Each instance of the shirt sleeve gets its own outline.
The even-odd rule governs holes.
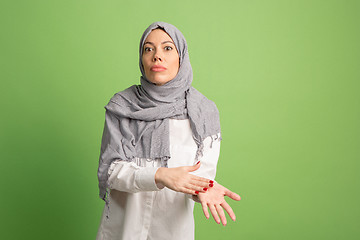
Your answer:
[[[121,191],[134,193],[141,191],[157,191],[164,187],[155,183],[155,174],[158,168],[154,167],[139,167],[136,163],[123,160],[127,158],[125,154],[126,150],[123,146],[122,141],[123,134],[119,128],[119,119],[107,110],[105,116],[105,124],[102,141],[99,167],[98,174],[99,182],[111,189],[115,189]],[[104,178],[107,173],[107,182],[101,183]],[[126,122],[126,119],[122,120]]]
[[[165,187],[155,182],[155,174],[159,167],[139,167],[136,163],[119,160],[115,160],[110,166],[109,171],[108,185],[110,189],[114,189],[120,191],[134,193],[142,191],[158,191]]]

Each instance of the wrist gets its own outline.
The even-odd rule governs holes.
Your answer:
[[[166,171],[166,168],[165,167],[162,167],[158,168],[158,169],[155,174],[155,180],[156,184],[160,184],[164,185],[163,182],[164,184],[163,179],[164,171]]]

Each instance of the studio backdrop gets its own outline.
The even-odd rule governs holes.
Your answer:
[[[0,41],[1,152],[0,239],[60,239],[95,239],[104,203],[98,196],[97,168],[105,114],[105,106],[113,94],[139,82],[138,49],[141,34],[149,24],[155,21],[169,22],[179,28],[187,39],[194,76],[193,86],[216,103],[220,113],[223,138],[216,180],[243,197],[240,202],[227,200],[237,215],[236,223],[228,219],[228,226],[217,225],[214,220],[205,218],[199,205],[195,207],[196,239],[204,240],[223,239],[266,240],[292,239],[360,239],[360,206],[359,178],[360,162],[360,96],[359,91],[360,67],[360,1],[283,0],[233,1],[192,0],[172,1],[89,0],[61,1],[34,0],[30,1],[0,1],[1,36]]]

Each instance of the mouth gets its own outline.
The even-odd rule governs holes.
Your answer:
[[[168,69],[164,67],[159,65],[155,65],[151,67],[150,70],[154,72],[159,72],[167,70]]]

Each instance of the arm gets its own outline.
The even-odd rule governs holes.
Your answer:
[[[134,193],[142,191],[157,191],[161,190],[164,186],[155,182],[155,174],[158,168],[156,167],[141,167],[134,163],[125,161],[117,160],[112,163],[110,167],[108,172],[109,176],[108,183],[109,188],[114,189],[120,191]]]
[[[159,190],[165,186],[173,190],[180,192],[194,194],[196,191],[203,192],[203,188],[208,185],[209,181],[210,180],[189,174],[189,172],[196,170],[201,166],[199,165],[185,167],[171,168],[141,167],[132,162],[125,161],[121,161],[121,159],[126,159],[125,152],[122,145],[123,135],[119,128],[119,120],[114,115],[107,111],[105,117],[106,118],[101,148],[100,165],[98,173],[99,179],[103,178],[104,174],[108,174],[107,179],[108,179],[107,184],[109,188],[132,193],[142,191],[155,191]]]
[[[126,192],[153,191],[160,190],[163,186],[155,184],[154,175],[157,169],[158,168],[147,168],[138,166],[137,164],[133,162],[125,161],[126,157],[122,142],[125,134],[128,134],[128,139],[130,134],[126,132],[122,133],[119,127],[120,125],[120,121],[127,121],[126,119],[120,120],[113,114],[107,110],[105,116],[105,124],[102,138],[100,159],[98,173],[99,182],[103,186],[113,189]]]
[[[194,171],[200,167],[200,163],[193,166],[172,168],[154,167],[141,167],[132,162],[129,162],[117,160],[111,164],[108,175],[109,174],[108,184],[109,188],[118,190],[119,191],[129,192],[133,193],[141,191],[158,191],[165,187],[165,186],[175,191],[192,194],[197,194],[200,192],[205,192],[204,187],[209,185],[209,180],[189,174],[190,171]]]

